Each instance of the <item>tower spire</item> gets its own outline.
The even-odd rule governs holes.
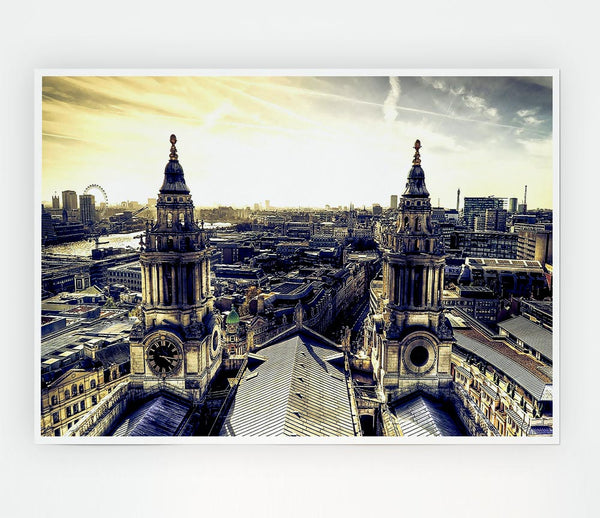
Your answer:
[[[419,149],[421,148],[421,143],[419,139],[418,138],[415,142],[414,149],[416,150],[413,159],[413,165],[418,166],[421,164]]]
[[[170,137],[170,141],[171,145],[170,152],[169,156],[170,160],[178,160],[178,156],[176,147],[175,145],[177,141],[176,135],[171,133]]]
[[[189,194],[189,189],[186,184],[184,176],[184,172],[182,167],[178,160],[177,148],[176,147],[177,138],[175,134],[171,134],[170,137],[171,149],[170,147],[169,161],[165,168],[165,175],[163,184],[160,191],[161,193],[182,194]]]
[[[412,166],[408,175],[405,191],[403,193],[403,197],[421,197],[419,198],[429,197],[429,193],[427,190],[425,183],[425,177],[424,172],[421,166],[420,148],[422,147],[421,142],[418,138],[413,147],[416,150],[412,162]]]

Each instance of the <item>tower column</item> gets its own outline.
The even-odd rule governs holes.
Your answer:
[[[158,264],[154,263],[152,266],[152,298],[156,306],[160,306],[162,300],[160,296],[162,277],[163,276],[158,274]]]
[[[199,271],[198,264],[194,263],[193,273],[194,283],[194,304],[198,304],[201,298],[200,291],[200,286]]]
[[[396,273],[395,277],[396,281],[396,287],[394,291],[394,297],[398,305],[402,304],[402,291],[404,287],[404,283],[402,282],[402,278],[404,275],[404,268],[401,266],[396,266]]]
[[[410,292],[409,299],[409,304],[410,306],[414,306],[414,280],[415,282],[414,275],[414,268],[410,267],[409,282],[409,288]]]
[[[142,293],[142,299],[143,297],[142,303],[148,305],[149,301],[147,297],[147,289],[148,283],[147,285],[146,269],[146,265],[142,263],[141,267],[141,271]]]
[[[435,271],[433,285],[433,303],[436,308],[439,304],[438,289],[440,270],[439,266],[435,268]]]
[[[187,284],[185,275],[187,264],[179,264],[177,269],[178,271],[178,277],[180,280],[180,289],[179,287],[180,303],[186,306],[187,302]]]
[[[164,289],[164,284],[163,265],[159,264],[154,266],[157,273],[157,282],[153,283],[158,286],[157,300],[157,304],[161,306],[165,304]]]
[[[152,304],[151,297],[151,286],[150,269],[149,265],[145,264],[143,268],[144,280],[144,304]]]
[[[205,273],[204,276],[203,282],[204,290],[204,294],[207,298],[210,294],[210,272],[208,266],[208,262],[205,257],[203,261],[203,268]]]
[[[426,307],[427,303],[427,297],[428,299],[427,293],[428,267],[423,266],[423,270],[422,274],[421,301],[421,306]]]
[[[426,286],[427,300],[426,299],[427,306],[431,306],[433,303],[433,295],[432,291],[433,287],[433,282],[434,268],[430,264],[427,268],[427,282]]]
[[[396,304],[397,302],[395,295],[396,291],[396,265],[388,265],[390,269],[389,278],[389,290],[388,297],[391,303]]]
[[[171,298],[173,306],[178,304],[177,291],[177,286],[176,272],[175,265],[171,264],[171,275],[172,279],[171,290]]]
[[[200,300],[203,300],[204,282],[202,268],[202,260],[197,266],[198,279],[199,285],[199,296]]]

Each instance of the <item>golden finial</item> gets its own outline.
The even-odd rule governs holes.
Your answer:
[[[170,160],[178,160],[177,150],[175,146],[177,139],[175,135],[171,133],[170,139],[171,145],[170,154],[169,156]]]
[[[421,163],[419,149],[421,148],[421,144],[420,140],[417,139],[415,143],[414,148],[416,151],[414,155],[413,161],[413,165],[420,165]]]

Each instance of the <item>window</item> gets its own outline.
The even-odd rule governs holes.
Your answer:
[[[68,423],[67,427],[68,425],[68,429],[70,429],[72,427],[72,423]]]
[[[55,436],[59,436],[61,435],[60,432],[60,428],[58,428],[54,430],[54,434]]]
[[[90,388],[93,389],[96,387],[96,380],[94,379],[93,378],[90,382]]]
[[[84,390],[84,387],[83,383],[81,384],[79,384],[79,393],[82,394],[83,394]]]
[[[66,412],[67,417],[71,417],[72,415],[71,407],[67,407]]]
[[[51,398],[51,403],[52,405],[56,405],[58,401],[56,395],[53,395]]]
[[[117,374],[116,370],[112,372],[112,378],[113,380],[117,379]]]
[[[85,410],[85,401],[81,401],[80,404],[80,410],[83,411]]]
[[[59,413],[60,412],[56,412],[52,414],[53,420],[53,424],[55,424],[59,423],[60,420]]]
[[[93,395],[92,398],[92,405],[96,405],[97,403],[97,396]]]
[[[74,404],[73,407],[73,414],[79,413],[78,412],[78,404]]]
[[[65,389],[64,397],[65,395],[65,399],[69,399],[70,397],[70,393],[68,389],[66,391]]]
[[[76,396],[77,394],[77,387],[74,383],[71,388],[71,392],[72,396]]]

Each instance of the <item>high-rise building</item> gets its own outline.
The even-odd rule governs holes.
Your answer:
[[[552,232],[544,231],[540,232],[532,231],[526,231],[518,233],[517,252],[517,258],[527,260],[538,261],[543,265],[548,264],[552,264]]]
[[[485,215],[485,211],[488,209],[505,209],[506,199],[504,198],[498,198],[494,196],[490,196],[486,197],[464,197],[463,204],[464,202],[464,217],[466,226],[475,231],[475,218],[477,217],[481,218],[481,223],[484,227]]]
[[[270,200],[265,200],[265,210],[270,210],[271,208],[270,204]]]
[[[69,212],[78,208],[77,200],[77,196],[76,192],[71,190],[62,191],[62,202],[63,208]]]
[[[384,255],[383,272],[383,299],[388,301],[383,317],[384,326],[374,333],[371,355],[375,379],[391,402],[419,390],[437,397],[443,397],[449,394],[452,382],[451,367],[452,330],[443,313],[442,298],[445,258],[432,222],[432,208],[420,159],[420,140],[414,146],[416,151],[404,193],[401,200],[397,226],[392,238],[392,249]]]
[[[509,198],[508,208],[508,212],[511,213],[516,213],[518,208],[518,199],[516,198]]]
[[[390,208],[396,210],[398,207],[398,196],[396,195],[391,195],[390,200]]]
[[[380,204],[373,204],[372,207],[372,211],[374,216],[377,216],[382,214],[383,212],[383,210]]]
[[[84,225],[88,225],[94,223],[96,219],[95,198],[93,195],[85,194],[79,196],[80,214],[80,220]]]
[[[185,181],[183,169],[178,160],[175,135],[171,135],[170,160],[165,168],[163,184],[158,194],[156,223],[146,231],[145,243],[140,258],[142,277],[142,323],[132,330],[130,341],[131,365],[131,388],[143,397],[161,388],[175,393],[193,402],[198,402],[206,392],[221,362],[220,317],[214,313],[210,282],[210,253],[206,246],[203,231],[194,220],[194,207],[188,186]]]
[[[485,214],[485,231],[496,231],[505,232],[506,230],[507,211],[503,209],[486,209]]]
[[[57,195],[53,195],[52,198],[52,209],[60,209],[60,201],[58,196]]]

